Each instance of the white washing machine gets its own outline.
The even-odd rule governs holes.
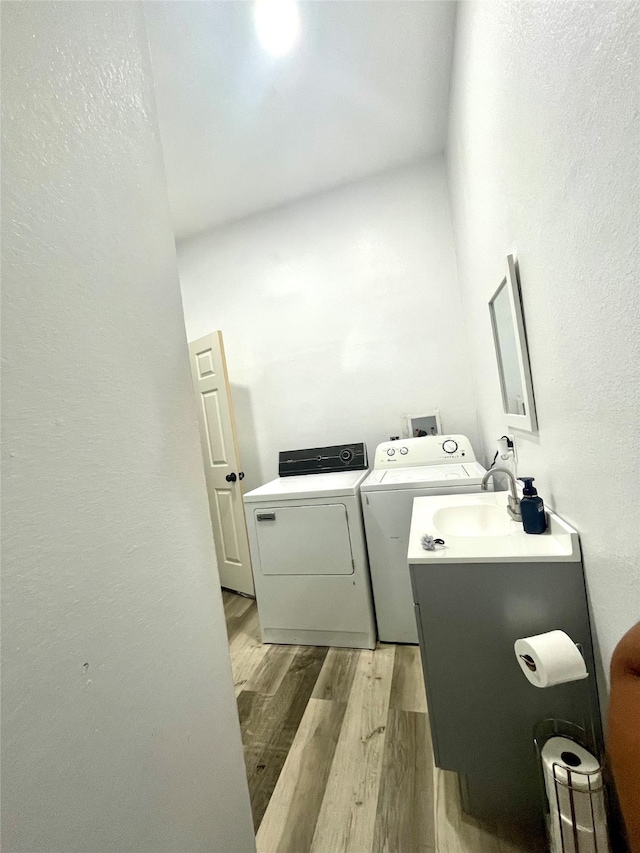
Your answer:
[[[469,440],[462,434],[413,438],[382,443],[376,449],[373,471],[361,486],[361,492],[379,639],[384,642],[417,644],[418,640],[407,555],[413,500],[419,496],[479,492],[485,469],[477,462]]]
[[[244,495],[245,508],[262,638],[264,643],[322,645],[374,649],[376,644],[376,630],[359,491],[362,482],[368,474],[366,447],[361,444],[280,453],[279,478]]]

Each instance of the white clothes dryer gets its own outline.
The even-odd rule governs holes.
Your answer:
[[[244,495],[245,508],[262,638],[265,643],[322,645],[374,649],[376,644],[376,632],[359,491],[360,485],[368,474],[366,448],[361,444],[280,453],[279,478]]]
[[[418,638],[407,555],[413,501],[415,497],[480,491],[485,469],[478,463],[469,439],[461,434],[422,437],[385,442],[376,447],[374,469],[361,486],[361,494],[379,639],[384,642],[418,644]]]

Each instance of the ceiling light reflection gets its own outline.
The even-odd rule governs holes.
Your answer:
[[[267,52],[274,56],[281,56],[291,51],[298,38],[300,27],[300,18],[298,6],[295,0],[256,0],[254,8],[254,19],[257,33],[260,43]]]

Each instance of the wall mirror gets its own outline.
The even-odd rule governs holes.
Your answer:
[[[508,255],[506,274],[489,301],[489,305],[506,426],[532,432],[537,431],[537,425],[534,402],[529,359],[521,300],[516,268],[513,256]]]

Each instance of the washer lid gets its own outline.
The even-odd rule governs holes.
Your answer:
[[[480,485],[485,470],[477,461],[472,463],[445,465],[425,465],[411,468],[379,469],[372,472],[362,486],[362,491],[370,491],[400,489],[439,488],[445,489],[450,486],[469,485]]]
[[[357,470],[340,472],[281,477],[243,495],[245,503],[256,503],[271,500],[297,500],[307,498],[327,498],[357,494],[359,486],[368,474],[368,471]]]

